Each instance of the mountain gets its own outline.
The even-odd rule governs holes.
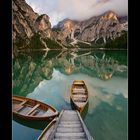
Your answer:
[[[32,8],[27,4],[25,0],[12,0],[13,20],[12,19],[13,30],[12,34],[13,44],[13,52],[16,53],[21,50],[36,49],[43,49],[47,50],[52,49],[61,49],[81,47],[83,48],[90,47],[115,47],[126,48],[127,46],[127,31],[128,26],[127,17],[121,17],[117,16],[117,14],[112,11],[108,11],[99,16],[95,16],[83,21],[72,20],[67,18],[62,21],[59,22],[56,26],[52,28],[49,18],[48,14],[44,14],[40,15],[34,12]]]
[[[12,0],[13,19],[12,20],[13,31],[12,34],[13,44],[13,48],[14,52],[15,52],[22,49],[38,49],[42,48],[43,49],[57,48],[61,48],[64,47],[60,44],[54,41],[53,37],[53,33],[51,28],[51,24],[49,20],[49,16],[45,14],[40,15],[34,12],[32,8],[27,4],[25,0]]]
[[[39,15],[33,11],[33,9],[27,4],[26,4],[25,0],[12,0],[12,6],[13,14],[13,18],[12,22],[13,28],[12,37],[14,42],[19,38],[29,38],[34,35],[35,31],[34,25],[34,21],[36,20]]]
[[[128,25],[127,18],[125,17],[118,17],[117,14],[112,11],[107,11],[107,12],[99,16],[95,16],[83,21],[78,21],[74,20],[66,19],[58,23],[58,25],[54,28],[57,29],[58,29],[58,33],[57,38],[59,42],[60,39],[62,43],[66,44],[70,44],[74,45],[78,43],[79,42],[91,44],[100,44],[105,43],[110,40],[113,40],[120,37],[127,32]]]
[[[51,24],[49,20],[49,16],[45,14],[41,15],[39,15],[33,11],[33,9],[24,1],[26,0],[14,0],[12,1],[13,15],[13,39],[14,41],[19,38],[21,38],[25,39],[30,38],[37,33],[41,35],[43,36],[41,37],[47,38],[45,37],[51,38],[52,31],[51,30]]]

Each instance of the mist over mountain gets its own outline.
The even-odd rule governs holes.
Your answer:
[[[60,22],[59,22],[57,26],[54,27],[57,29],[59,29],[58,34],[56,37],[59,40],[61,40],[61,43],[75,45],[79,43],[85,43],[90,45],[93,44],[101,44],[99,45],[106,43],[111,40],[113,40],[119,37],[120,37],[127,32],[128,28],[128,24],[127,19],[126,17],[119,17],[115,12],[111,11],[108,11],[98,16],[94,16],[86,20],[81,21],[68,19],[65,19]]]
[[[100,15],[110,10],[115,12],[117,15],[122,16],[127,16],[128,14],[128,0],[35,0],[26,0],[29,5],[34,9],[34,11],[40,14],[42,14],[46,13],[50,16],[50,20],[52,24],[52,26],[56,25],[58,22],[66,18],[68,18],[74,20],[78,20],[82,21],[91,18],[91,17]]]

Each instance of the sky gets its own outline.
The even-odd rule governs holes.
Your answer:
[[[74,19],[79,20],[84,20],[89,18],[93,16],[97,16],[109,10],[111,10],[115,12],[119,15],[124,16],[124,15],[128,15],[128,0],[26,0],[27,3],[32,7],[34,11],[40,14],[46,14],[50,17],[50,21],[52,25],[53,26],[57,24],[60,21],[66,18]]]

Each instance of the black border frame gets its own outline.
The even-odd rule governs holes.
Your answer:
[[[1,43],[0,48],[0,86],[0,111],[1,109],[0,118],[1,121],[0,126],[1,137],[0,139],[10,140],[12,135],[12,123],[11,118],[12,116],[11,105],[12,87],[12,77],[11,79],[12,73],[12,34],[12,1],[7,1],[1,0],[0,3],[0,18],[1,16],[0,25],[0,39]]]

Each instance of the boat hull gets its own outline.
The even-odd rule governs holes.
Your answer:
[[[51,117],[32,117],[21,115],[17,113],[13,112],[13,117],[15,117],[26,120],[40,121],[46,120],[44,121],[50,121],[54,119],[54,118],[58,116],[59,115],[55,115]]]
[[[78,112],[82,113],[84,109],[87,104],[87,103],[82,107],[77,106],[75,102],[74,102],[72,98],[71,97],[71,101],[74,106],[74,109],[80,111]]]

